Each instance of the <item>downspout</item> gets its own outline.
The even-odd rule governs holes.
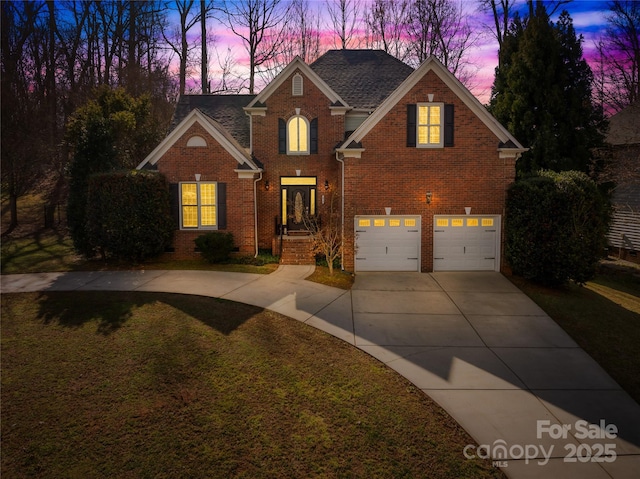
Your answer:
[[[257,182],[262,181],[262,171],[260,171],[258,178],[254,180],[253,190],[254,202],[254,231],[255,253],[254,258],[258,256],[259,252],[258,237],[258,220],[257,197]],[[253,155],[253,133],[252,116],[249,112],[245,111],[245,114],[249,117],[250,133],[250,143],[249,150],[251,155]]]
[[[258,256],[259,252],[258,241],[258,219],[257,196],[257,182],[262,181],[262,171],[259,172],[259,177],[254,180],[253,190],[254,200],[254,233],[255,249],[255,253],[254,258]]]
[[[342,245],[341,250],[341,270],[344,271],[344,224],[345,204],[345,200],[344,196],[345,190],[344,184],[345,172],[344,155],[342,159],[340,157],[340,153],[336,151],[336,160],[341,163],[341,241]]]

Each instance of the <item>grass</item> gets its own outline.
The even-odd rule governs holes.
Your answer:
[[[400,376],[366,354],[337,339],[288,318],[247,305],[208,298],[156,293],[61,292],[36,294],[10,294],[2,296],[2,477],[193,477],[231,478],[392,477],[480,478],[505,476],[486,461],[465,459],[462,452],[471,439],[438,405]]]
[[[44,203],[39,194],[24,196],[19,202],[19,217],[21,224],[11,235],[3,237],[1,248],[1,274],[71,271],[130,270],[135,269],[162,270],[204,270],[268,274],[276,270],[278,266],[276,258],[261,251],[257,262],[251,257],[239,257],[227,264],[211,264],[203,260],[171,260],[164,257],[149,260],[142,264],[134,264],[120,261],[95,259],[87,260],[77,255],[74,250],[72,241],[64,227],[46,229],[41,227],[44,221],[42,212]],[[327,285],[349,290],[353,282],[353,275],[336,270],[334,275],[329,275],[328,268],[319,266],[309,280]],[[2,226],[9,224],[8,205],[4,204],[2,210]]]
[[[511,280],[541,307],[640,404],[640,269],[632,266],[620,267],[608,261],[603,263],[597,276],[583,287],[573,284],[554,290],[530,283],[514,276]]]

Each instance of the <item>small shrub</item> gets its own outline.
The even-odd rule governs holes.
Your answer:
[[[273,256],[270,251],[261,250],[257,256],[251,255],[245,255],[233,257],[230,261],[235,264],[251,265],[256,266],[263,266],[267,264],[275,264],[279,263],[279,259],[277,256]]]
[[[605,200],[592,180],[582,173],[574,171],[554,172],[544,171],[517,182],[510,187],[507,198],[505,231],[506,237],[505,255],[514,273],[524,277],[549,286],[558,286],[569,280],[582,284],[595,276],[597,264],[604,251],[608,221],[608,211]]]
[[[234,242],[232,233],[216,232],[209,232],[198,237],[194,240],[197,247],[200,250],[202,257],[211,263],[220,263],[228,261],[231,253],[234,248]]]

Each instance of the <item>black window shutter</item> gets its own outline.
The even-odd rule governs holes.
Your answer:
[[[310,154],[318,154],[318,119],[316,118],[310,121]]]
[[[227,229],[227,222],[226,191],[226,183],[217,183],[217,204],[218,216],[217,221],[218,225],[218,229]]]
[[[170,207],[171,215],[174,220],[176,229],[180,229],[180,205],[179,184],[175,183],[169,183],[170,203]]]
[[[417,123],[417,104],[407,104],[407,147],[416,147]]]
[[[286,123],[284,119],[278,119],[278,146],[280,154],[287,154],[286,145]]]
[[[444,147],[454,147],[454,104],[444,104]]]

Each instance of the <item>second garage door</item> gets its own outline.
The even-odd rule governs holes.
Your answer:
[[[420,216],[355,216],[355,267],[356,271],[420,271],[420,242],[421,220]]]
[[[434,260],[433,267],[434,271],[498,271],[499,267],[500,221],[500,216],[443,216],[435,215],[434,220]]]

